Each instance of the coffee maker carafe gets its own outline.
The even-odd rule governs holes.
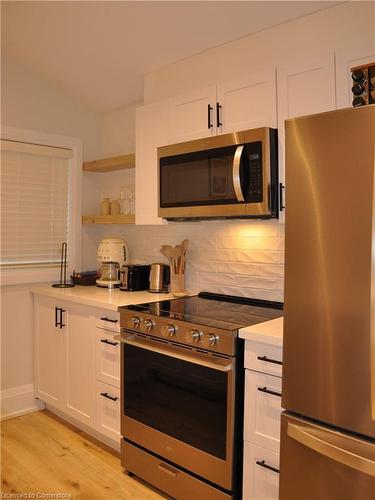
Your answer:
[[[129,263],[129,256],[127,244],[122,238],[105,238],[100,243],[97,250],[97,258],[99,265],[100,278],[96,280],[97,286],[101,287],[112,288],[119,287],[120,281],[120,270],[123,265]]]

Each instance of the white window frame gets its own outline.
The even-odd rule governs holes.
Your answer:
[[[68,246],[69,260],[67,273],[68,278],[74,269],[81,269],[81,199],[83,144],[82,140],[76,138],[11,127],[1,127],[1,139],[9,140],[54,147],[71,149],[73,153],[73,157],[68,160],[69,176],[69,186],[70,204],[69,208],[70,218],[68,230]],[[58,266],[53,268],[7,269],[0,270],[0,285],[10,285],[58,281],[60,276],[60,270]]]

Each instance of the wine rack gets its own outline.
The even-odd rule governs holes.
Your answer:
[[[352,89],[353,98],[352,105],[355,107],[375,103],[375,62],[368,64],[351,68],[351,72],[353,84]]]

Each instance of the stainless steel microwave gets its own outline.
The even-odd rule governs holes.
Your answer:
[[[159,180],[159,217],[171,220],[195,220],[213,218],[278,218],[279,195],[277,152],[277,130],[265,127],[191,141],[158,148]]]

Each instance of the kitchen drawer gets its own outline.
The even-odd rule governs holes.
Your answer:
[[[97,328],[96,339],[95,367],[96,373],[96,379],[119,388],[120,386],[120,343],[114,339],[113,333],[103,330]]]
[[[281,394],[281,378],[245,370],[245,402],[244,425],[244,440],[266,448],[278,453],[279,452],[280,438],[281,398],[278,394]]]
[[[268,450],[250,443],[244,442],[244,465],[243,488],[243,500],[278,500],[279,482],[279,473],[263,466],[267,465],[278,470],[279,468],[279,457],[277,453]]]
[[[118,333],[120,332],[120,317],[119,312],[115,311],[101,310],[96,313],[96,327],[100,328]]]
[[[282,346],[276,346],[249,340],[245,342],[245,358],[244,362],[245,368],[280,377],[282,376]]]
[[[118,442],[121,440],[120,432],[120,389],[98,381],[96,383],[96,427],[97,431]]]

